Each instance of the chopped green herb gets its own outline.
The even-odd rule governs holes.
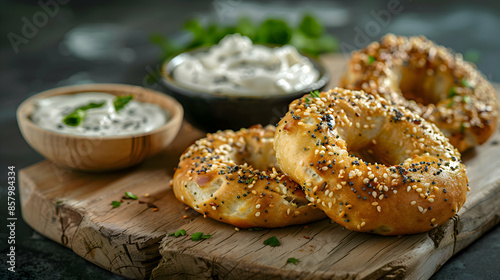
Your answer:
[[[318,38],[322,36],[325,31],[324,27],[317,21],[317,17],[314,16],[309,14],[306,14],[303,18],[298,28],[298,30],[302,32],[307,36],[311,38]]]
[[[138,198],[137,196],[130,192],[125,192],[126,197],[130,198],[131,199],[137,200]]]
[[[290,263],[291,263],[295,265],[301,261],[295,258],[288,258],[287,260],[287,264]]]
[[[248,231],[259,231],[263,229],[262,227],[254,227],[252,228],[248,228]]]
[[[471,101],[470,96],[466,95],[464,96],[463,97],[463,101],[466,103],[470,103]]]
[[[120,206],[121,204],[121,202],[117,201],[112,201],[111,204],[113,207],[114,208],[116,208]]]
[[[116,113],[117,112],[123,109],[127,103],[128,104],[133,98],[133,95],[128,95],[130,96],[117,96],[113,103],[115,108]]]
[[[450,88],[450,89],[448,93],[448,97],[451,97],[449,98],[456,96],[457,94],[457,93],[454,87]]]
[[[87,105],[80,107],[78,109],[86,111],[85,110],[91,109],[98,108],[102,107],[105,103],[105,102],[98,103],[94,103],[92,102]]]
[[[463,86],[469,88],[473,89],[473,86],[468,82],[470,81],[468,81],[464,78],[462,78],[461,82]]]
[[[257,31],[254,39],[252,40],[256,43],[271,44],[285,44],[289,43],[292,37],[292,30],[285,21],[278,19],[266,19],[262,24],[258,31]]]
[[[201,232],[197,232],[191,235],[191,240],[193,241],[197,241],[207,239],[213,236],[210,234],[206,234],[206,235]]]
[[[450,108],[454,106],[454,100],[453,99],[451,100],[450,101],[447,105],[447,108]]]
[[[310,92],[311,97],[320,97],[320,94],[318,90],[317,90]]]
[[[375,61],[375,57],[373,56],[368,56],[368,61],[370,65]]]
[[[306,104],[310,102],[310,99],[306,97],[305,100],[305,102]]]
[[[464,133],[466,128],[464,123],[461,123],[460,129],[462,134]]]
[[[100,103],[89,103],[88,105],[82,106],[74,110],[74,111],[63,118],[63,123],[69,126],[78,126],[83,120],[86,116],[86,110],[95,108],[99,108],[103,106],[104,102]]]
[[[184,236],[186,235],[186,231],[183,229],[181,229],[179,230],[174,233],[170,233],[169,236],[176,236],[174,237]]]
[[[273,247],[279,246],[280,245],[280,241],[275,237],[277,236],[272,236],[272,237],[264,241],[264,245],[269,245]]]
[[[254,177],[251,178],[246,181],[246,184],[250,184],[252,181],[253,183]]]
[[[196,18],[191,19],[184,24],[184,31],[188,32],[191,39],[182,43],[159,34],[152,34],[150,37],[150,42],[160,47],[163,52],[163,59],[167,59],[181,52],[200,47],[207,47],[216,44],[227,35],[237,33],[249,37],[254,43],[269,44],[290,44],[296,47],[300,51],[316,57],[322,53],[336,51],[339,47],[339,43],[337,39],[329,34],[322,23],[318,21],[318,17],[313,14],[305,14],[298,25],[292,26],[290,21],[284,21],[278,18],[265,18],[263,22],[254,22],[246,17],[241,17],[236,20],[235,23],[230,25],[213,22],[204,23]],[[157,72],[154,76],[160,76]]]
[[[86,112],[85,111],[80,109],[77,109],[71,113],[63,118],[63,123],[69,126],[78,126],[81,122],[86,116]]]

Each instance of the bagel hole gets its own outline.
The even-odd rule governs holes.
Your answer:
[[[404,98],[408,100],[412,100],[419,104],[423,105],[436,104],[448,98],[448,94],[450,89],[455,86],[453,75],[447,71],[442,71],[437,69],[431,70],[427,70],[430,68],[422,67],[406,63],[406,66],[402,66],[399,72],[399,77],[398,86]]]
[[[290,203],[293,206],[297,208],[308,205],[310,202],[304,197],[300,197],[294,196],[296,197],[285,196],[284,199]]]
[[[246,163],[256,169],[261,170],[266,170],[274,168],[272,167],[278,168],[277,162],[273,145],[273,138],[258,138],[247,136],[249,137],[245,137],[245,148],[240,152],[235,155],[234,160],[235,164],[240,165]]]
[[[371,143],[367,145],[362,147],[356,147],[348,150],[349,154],[353,155],[358,158],[368,163],[373,164],[380,164],[388,166],[391,166],[399,164],[399,158],[394,157],[391,149],[381,144],[375,145]],[[383,140],[381,139],[379,142]]]

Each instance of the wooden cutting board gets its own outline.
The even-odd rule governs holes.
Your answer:
[[[206,219],[192,210],[185,210],[185,206],[176,200],[169,183],[180,154],[196,139],[204,134],[185,123],[175,141],[162,153],[139,166],[118,172],[101,174],[87,174],[61,169],[46,160],[19,171],[23,218],[28,224],[45,236],[72,249],[78,255],[110,271],[127,277],[161,279],[190,278],[205,279],[209,278],[250,279],[270,278],[295,279],[374,279],[383,277],[392,278],[428,278],[449,258],[500,222],[500,158],[500,130],[485,145],[464,153],[463,158],[468,169],[471,190],[464,206],[456,216],[446,224],[427,233],[400,237],[385,237],[349,231],[328,220],[301,226],[255,231],[241,230],[237,232],[233,226]],[[345,64],[345,58],[338,56],[324,56],[323,60],[332,74],[332,87],[336,84]],[[138,195],[139,200],[125,200],[120,207],[113,209],[110,203],[114,200],[120,200],[126,190]],[[213,234],[212,238],[200,242],[190,241],[189,233],[201,232]],[[282,242],[278,247],[263,246],[263,241],[274,235]],[[177,238],[165,235],[184,228],[189,235]],[[299,259],[298,265],[285,263],[292,257]]]

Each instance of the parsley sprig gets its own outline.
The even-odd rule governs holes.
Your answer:
[[[213,236],[210,234],[203,234],[203,232],[197,232],[191,235],[191,240],[194,241],[198,241],[210,238]]]
[[[264,245],[268,245],[272,247],[275,247],[280,245],[280,241],[275,237],[277,236],[273,236],[268,239],[264,241]]]
[[[112,201],[110,205],[112,205],[113,208],[116,208],[120,206],[121,204],[121,202],[119,201]]]
[[[186,231],[183,229],[181,229],[173,233],[170,233],[169,236],[176,236],[174,237],[184,236],[186,235]]]
[[[125,192],[126,199],[127,198],[128,198],[136,200],[139,198],[134,194],[130,192]]]
[[[191,19],[184,24],[184,30],[190,33],[191,40],[184,43],[179,43],[171,38],[158,34],[151,35],[150,41],[161,48],[165,59],[182,52],[199,47],[208,47],[216,44],[227,35],[237,33],[249,37],[254,43],[267,44],[279,44],[277,45],[291,44],[301,51],[316,56],[322,53],[337,51],[339,45],[338,40],[327,32],[325,28],[315,15],[311,14],[305,14],[300,22],[297,26],[291,26],[288,22],[278,18],[267,18],[262,23],[257,23],[246,17],[240,17],[234,25],[220,24],[215,22],[206,24],[195,18]]]
[[[292,257],[293,258],[288,258],[287,260],[287,264],[290,263],[294,264],[295,265],[301,261],[297,259]]]

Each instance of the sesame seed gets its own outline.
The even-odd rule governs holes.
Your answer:
[[[418,206],[418,210],[421,212],[423,212],[424,209],[420,206]]]
[[[257,217],[259,217],[261,213],[262,212],[256,212],[255,215]]]
[[[258,209],[261,208],[261,204],[258,204],[254,207]]]
[[[416,203],[416,201],[411,201],[410,203],[411,205],[415,205]]]
[[[373,202],[372,205],[374,206],[376,206],[380,203],[376,202]]]
[[[380,212],[381,212],[381,206],[379,206],[381,205],[377,206],[377,211]]]

